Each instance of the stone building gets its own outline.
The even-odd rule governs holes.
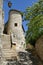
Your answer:
[[[17,57],[18,52],[21,51],[25,50],[26,45],[25,44],[25,36],[23,31],[22,20],[22,16],[20,11],[14,10],[10,10],[9,13],[9,18],[7,23],[5,25],[4,22],[4,11],[2,10],[3,4],[3,0],[0,0],[0,65],[6,65],[6,60],[11,59],[13,56],[13,58],[16,57]],[[4,30],[4,28],[5,28],[5,29]]]
[[[2,8],[3,7],[3,0],[0,0],[0,65],[31,65],[32,64],[30,58],[28,57],[28,54],[27,51],[25,51],[25,48],[26,48],[26,43],[25,43],[25,35],[24,35],[24,29],[22,24],[22,15],[21,12],[17,10],[11,10],[9,11],[9,19],[8,19],[8,22],[6,24],[4,24],[4,11],[2,9],[4,9]],[[26,59],[27,59],[27,60]],[[25,61],[26,60],[26,61]],[[28,60],[29,60],[29,61]]]
[[[15,45],[17,50],[20,50],[20,48],[23,49],[24,47],[24,50],[26,45],[25,44],[25,36],[23,31],[24,31],[22,23],[22,15],[20,11],[16,10],[10,10],[9,15],[9,19],[5,26],[5,33],[11,36],[12,44],[13,47]]]

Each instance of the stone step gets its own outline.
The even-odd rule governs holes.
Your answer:
[[[7,58],[6,59],[17,56],[17,54],[15,50],[11,49],[4,49],[3,48],[2,53],[3,58]]]
[[[26,62],[22,63],[20,62],[19,61],[19,65],[30,65]]]
[[[18,65],[17,62],[18,61],[13,60],[15,61],[3,61],[3,65]]]

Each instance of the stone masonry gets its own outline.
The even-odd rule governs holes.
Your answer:
[[[25,41],[25,36],[23,31],[22,20],[22,16],[20,11],[14,10],[10,10],[9,14],[9,18],[7,23],[5,25],[4,22],[4,11],[2,10],[3,4],[3,0],[0,0],[0,65],[32,65],[32,63],[29,58],[28,55],[27,51],[25,51],[26,46]],[[27,59],[27,60],[26,61],[26,59]],[[31,62],[31,63],[30,64],[30,62]]]

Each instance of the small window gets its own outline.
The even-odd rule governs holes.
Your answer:
[[[14,23],[14,26],[17,27],[17,23]]]

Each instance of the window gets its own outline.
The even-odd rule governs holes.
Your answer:
[[[14,23],[14,26],[17,27],[17,23]]]

